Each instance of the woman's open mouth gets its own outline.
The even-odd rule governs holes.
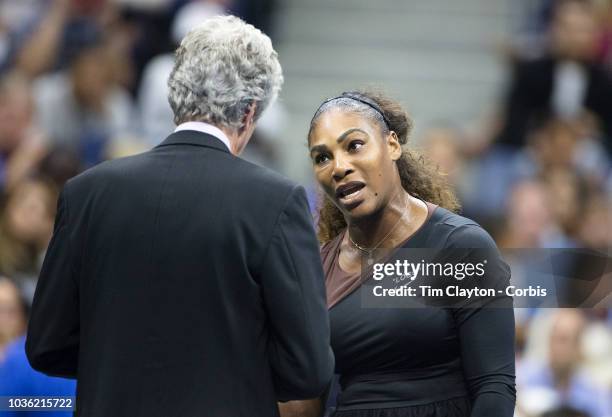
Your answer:
[[[353,181],[339,186],[336,190],[336,198],[348,209],[354,208],[364,200],[361,197],[362,192],[361,191],[365,186],[364,182]]]

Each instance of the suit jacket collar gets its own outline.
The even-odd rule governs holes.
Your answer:
[[[160,144],[155,147],[159,147],[177,145],[184,145],[199,146],[211,148],[227,153],[231,153],[223,142],[213,135],[212,135],[198,131],[190,130],[181,130],[183,131],[178,131],[171,134]]]

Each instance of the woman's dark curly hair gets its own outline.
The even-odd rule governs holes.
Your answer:
[[[330,109],[338,109],[363,114],[377,121],[383,130],[384,135],[394,130],[401,145],[407,144],[412,125],[412,121],[406,112],[399,103],[380,92],[371,90],[352,92],[324,102],[319,108],[312,119],[308,136],[309,140],[312,133],[321,114]],[[431,162],[414,150],[404,150],[401,158],[396,161],[402,186],[411,195],[452,211],[459,211],[460,205],[452,189],[445,178]],[[324,196],[320,201],[318,212],[318,236],[321,244],[331,240],[339,234],[346,226],[346,222],[342,213],[328,197]]]

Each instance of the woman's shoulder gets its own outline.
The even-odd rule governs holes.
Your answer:
[[[485,229],[472,219],[463,216],[445,209],[441,207],[437,207],[432,224],[432,233],[436,235],[444,247],[453,248],[496,248],[495,242],[491,236]]]
[[[325,261],[331,254],[332,256],[341,242],[344,231],[341,231],[338,235],[331,239],[327,241],[322,243],[320,247],[320,252],[322,260]]]

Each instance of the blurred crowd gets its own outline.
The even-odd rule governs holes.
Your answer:
[[[0,13],[0,395],[20,394],[43,395],[75,393],[72,381],[44,377],[28,368],[23,349],[23,336],[41,262],[52,233],[58,193],[67,179],[104,160],[143,151],[160,142],[173,128],[172,114],[166,99],[166,80],[173,63],[172,52],[189,29],[206,17],[222,13],[235,13],[274,37],[274,0],[1,0]],[[597,273],[610,282],[612,275],[609,259],[612,241],[612,0],[534,0],[524,30],[501,49],[511,74],[495,111],[487,113],[479,128],[446,125],[434,126],[417,139],[425,154],[447,174],[462,202],[464,215],[473,218],[491,232],[501,248],[542,249],[589,249],[607,255]],[[517,309],[517,417],[612,417],[612,316],[607,309]],[[273,168],[280,166],[273,142],[282,134],[283,110],[279,105],[267,111],[248,149],[247,158]],[[512,270],[526,266],[515,263]]]
[[[57,197],[65,181],[86,169],[105,160],[144,151],[161,142],[174,128],[173,117],[166,95],[166,81],[173,64],[173,52],[182,38],[194,25],[210,16],[227,13],[235,14],[269,32],[274,0],[243,1],[235,0],[6,0],[0,2],[0,275],[11,277],[18,283],[27,300],[31,300],[37,275],[52,232]],[[277,124],[281,110],[273,107],[262,124],[247,157],[263,164],[274,166],[275,155],[266,139],[277,132],[269,126]]]
[[[501,48],[510,76],[496,109],[486,114],[478,127],[434,126],[417,139],[425,154],[445,172],[459,194],[465,215],[478,221],[491,233],[511,264],[513,280],[527,277],[527,283],[538,284],[542,268],[548,266],[549,278],[554,275],[557,294],[571,305],[579,305],[593,295],[593,281],[601,290],[591,305],[609,306],[612,277],[612,67],[612,1],[564,0],[530,1],[532,12],[521,33]],[[517,331],[517,417],[612,417],[612,316],[608,308],[578,309],[516,309]]]

